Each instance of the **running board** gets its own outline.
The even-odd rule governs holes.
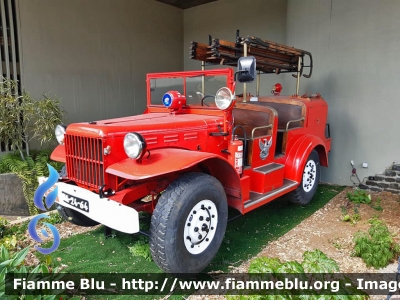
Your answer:
[[[283,185],[280,187],[272,191],[262,194],[254,192],[250,192],[250,200],[249,200],[244,203],[244,207],[245,209],[252,206],[265,201],[269,199],[269,198],[273,198],[278,194],[282,193],[282,192],[291,188],[298,185],[299,184],[295,181],[284,179]]]
[[[284,167],[284,165],[276,163],[272,163],[265,165],[261,167],[255,168],[254,171],[257,172],[264,174],[267,174],[272,172],[276,170],[278,170]]]

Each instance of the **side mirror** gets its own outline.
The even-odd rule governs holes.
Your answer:
[[[235,74],[236,80],[241,83],[244,83],[253,82],[255,78],[256,74],[256,60],[253,56],[249,56],[247,57],[240,57],[238,61],[237,71]]]

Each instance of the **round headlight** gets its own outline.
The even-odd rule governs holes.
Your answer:
[[[57,140],[60,145],[63,145],[64,143],[64,136],[66,132],[66,127],[63,125],[57,125],[55,128],[55,135]]]
[[[139,134],[135,133],[129,133],[125,135],[124,142],[124,149],[127,156],[133,159],[138,159],[142,157],[145,151],[146,145],[144,138]]]
[[[218,90],[215,97],[215,101],[216,105],[219,109],[224,110],[230,107],[232,103],[233,99],[233,97],[232,93],[229,88],[225,87],[223,87]]]

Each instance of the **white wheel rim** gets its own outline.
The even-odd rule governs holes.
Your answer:
[[[184,231],[183,235],[184,241],[185,246],[188,252],[192,254],[199,254],[203,252],[211,243],[214,237],[217,228],[218,220],[218,213],[217,209],[215,205],[212,201],[208,200],[202,200],[193,207],[189,213],[185,223]]]
[[[313,160],[309,160],[306,164],[303,174],[303,188],[305,192],[309,192],[314,186],[316,181],[316,173],[317,171],[316,164]]]

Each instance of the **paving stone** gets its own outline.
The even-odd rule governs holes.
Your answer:
[[[367,180],[366,183],[366,185],[371,186],[378,186],[378,183],[380,182],[369,180]]]
[[[400,171],[400,164],[395,164],[392,166],[392,170]]]
[[[387,176],[395,176],[393,177],[397,176],[397,172],[393,170],[389,169],[386,169],[385,174]]]
[[[389,184],[384,182],[378,182],[377,185],[378,187],[385,188],[389,188]]]
[[[385,177],[384,180],[388,182],[396,182],[396,178],[392,177]]]

